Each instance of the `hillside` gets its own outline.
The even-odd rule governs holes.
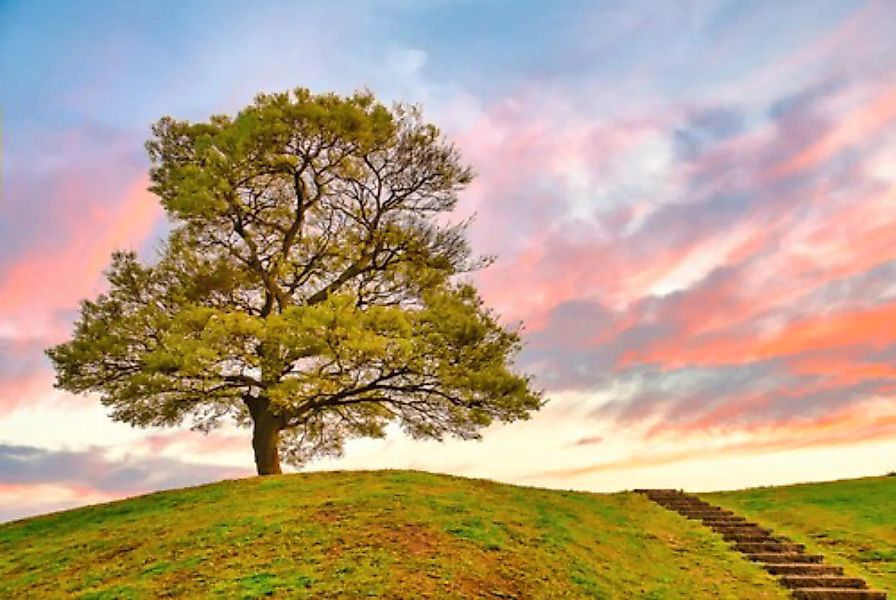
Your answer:
[[[218,596],[233,597],[335,598],[339,597],[426,598],[486,597],[501,598],[752,598],[786,598],[786,594],[757,566],[742,559],[710,532],[636,494],[603,495],[543,490],[419,472],[384,471],[318,473],[238,480],[154,494],[0,525],[0,597],[42,597],[117,598]]]
[[[890,476],[779,487],[770,487],[701,495],[708,500],[737,512],[805,545],[809,550],[823,554],[833,563],[844,565],[847,573],[863,578],[878,588],[896,591],[896,476]]]

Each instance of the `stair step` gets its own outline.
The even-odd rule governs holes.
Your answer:
[[[886,592],[868,589],[865,581],[859,578],[843,576],[843,568],[836,565],[821,564],[824,556],[813,554],[805,554],[805,546],[794,542],[786,537],[773,535],[771,531],[729,510],[708,503],[696,497],[676,490],[656,489],[652,490],[634,490],[645,494],[654,502],[691,520],[698,520],[732,544],[732,550],[740,552],[747,558],[760,564],[770,574],[778,577],[781,585],[792,590],[793,598],[805,600],[887,600]]]
[[[759,534],[746,532],[740,532],[736,531],[731,533],[724,533],[722,537],[725,541],[741,543],[785,542],[789,541],[787,539],[767,534]]]
[[[678,511],[682,516],[691,517],[695,517],[705,519],[718,519],[735,518],[738,520],[746,520],[745,517],[730,512],[714,511]]]
[[[808,563],[813,563],[817,564],[823,562],[823,555],[813,555],[798,553],[749,553],[744,556],[755,562],[760,562],[768,564],[785,564]]]
[[[779,578],[779,582],[785,587],[792,588],[842,588],[865,589],[866,585],[865,581],[859,578],[839,576],[819,576],[793,575],[784,575]]]
[[[843,575],[843,568],[836,565],[832,565],[808,563],[801,563],[779,564],[767,563],[762,565],[765,570],[773,575],[807,575],[812,576],[835,575]]]
[[[789,543],[773,541],[767,541],[765,542],[753,542],[737,543],[732,546],[734,550],[744,553],[762,553],[766,552],[773,553],[796,553],[803,552],[805,548],[804,544]]]
[[[724,534],[737,533],[759,535],[771,535],[771,531],[767,529],[759,527],[754,524],[748,524],[743,526],[733,525],[729,525],[717,525],[710,528],[717,533]]]
[[[863,589],[835,588],[805,588],[801,589],[797,589],[792,592],[794,598],[798,600],[887,600],[887,594],[883,591]]]
[[[705,518],[701,519],[704,525],[710,526],[717,525],[726,525],[730,524],[735,525],[748,524],[749,522],[743,517],[713,517],[709,518]],[[755,523],[749,523],[755,526],[759,525]]]

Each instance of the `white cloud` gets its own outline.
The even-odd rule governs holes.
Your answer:
[[[425,64],[428,58],[428,54],[425,51],[413,48],[403,48],[394,49],[388,52],[386,61],[389,67],[396,75],[405,77],[417,75]]]

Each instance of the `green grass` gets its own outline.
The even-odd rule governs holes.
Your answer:
[[[247,479],[154,494],[0,525],[0,597],[33,598],[279,597],[286,598],[643,598],[652,599],[747,598],[756,599],[788,597],[760,568],[742,559],[710,532],[634,494],[599,495],[528,488],[420,472],[384,471],[318,473]]]
[[[779,487],[771,487],[702,495],[705,499],[730,508],[806,545],[808,549],[825,555],[828,562],[842,565],[850,575],[862,577],[875,587],[896,592],[896,476],[830,482]]]

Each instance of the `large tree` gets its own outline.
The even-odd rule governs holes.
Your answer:
[[[490,422],[523,419],[543,404],[541,392],[531,391],[529,377],[513,373],[512,361],[520,346],[519,334],[502,326],[464,274],[487,265],[490,260],[474,257],[465,238],[466,222],[450,224],[445,217],[473,175],[452,145],[410,105],[383,106],[369,92],[344,97],[298,89],[288,93],[263,94],[234,117],[219,115],[199,124],[165,117],[156,123],[147,148],[152,162],[150,190],[159,197],[171,223],[171,232],[153,265],[142,264],[133,252],[114,252],[108,273],[109,292],[83,302],[72,339],[47,351],[57,370],[57,387],[76,393],[97,392],[113,418],[136,426],[190,424],[206,432],[227,417],[253,428],[252,442],[258,474],[280,473],[280,460],[299,465],[316,456],[341,454],[346,438],[384,435],[385,425],[397,421],[413,438],[476,437]]]

